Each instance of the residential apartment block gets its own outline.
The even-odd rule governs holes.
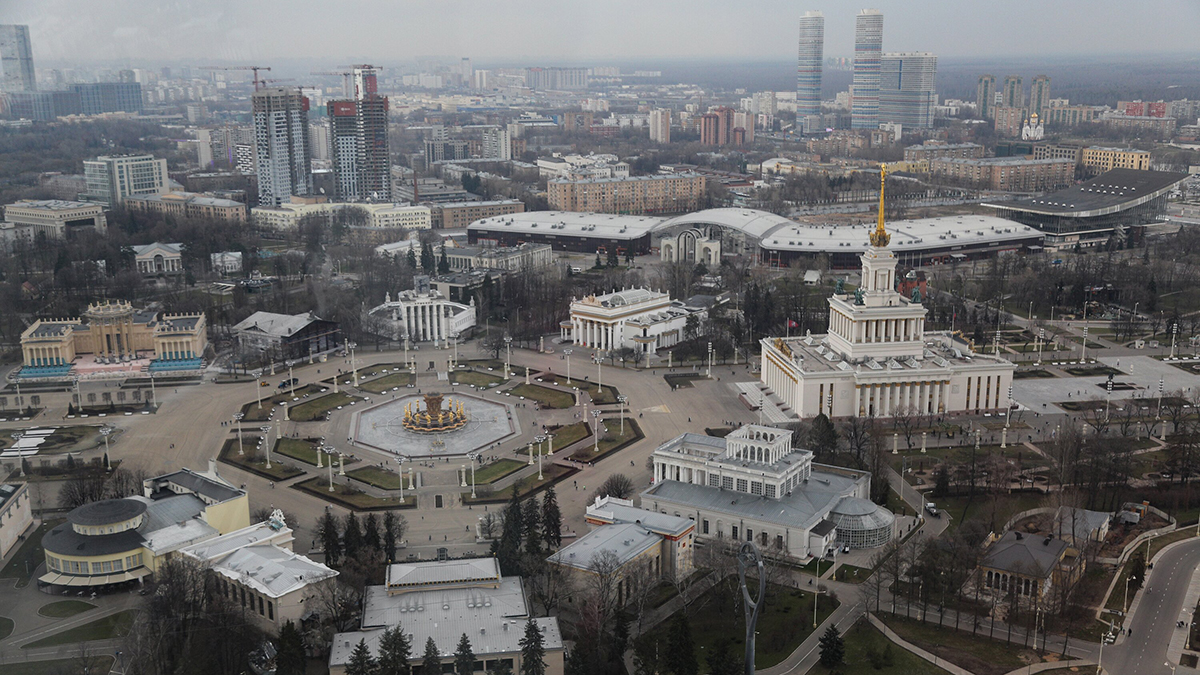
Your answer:
[[[962,184],[988,189],[1024,192],[1037,192],[1057,189],[1069,184],[1074,176],[1075,162],[1065,159],[1029,159],[1004,157],[1000,158],[966,159],[936,159],[931,162],[931,172],[934,176],[951,179]]]
[[[551,210],[623,214],[657,214],[680,213],[697,209],[702,204],[705,194],[705,178],[699,174],[685,173],[678,174],[570,181],[561,179],[550,181],[548,186],[549,202]]]

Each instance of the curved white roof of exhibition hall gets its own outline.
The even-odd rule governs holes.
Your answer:
[[[664,222],[662,217],[579,212],[549,211],[532,211],[487,217],[469,224],[467,230],[589,237],[612,239],[637,239],[658,228]]]
[[[682,215],[666,220],[656,230],[671,230],[677,226],[695,226],[716,225],[741,232],[749,236],[761,239],[765,235],[782,226],[795,225],[794,221],[772,213],[755,209],[737,208],[713,208]]]
[[[992,216],[962,215],[890,222],[885,225],[892,238],[888,247],[896,252],[920,251],[951,246],[964,246],[977,247],[981,244],[1019,242],[1044,235],[1034,228],[1009,220]],[[792,222],[786,226],[775,228],[759,241],[760,247],[769,250],[819,253],[826,252],[859,253],[866,251],[869,245],[868,234],[875,229],[875,223],[835,226]]]

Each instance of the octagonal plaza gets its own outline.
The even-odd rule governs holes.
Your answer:
[[[350,425],[351,444],[412,459],[422,459],[465,456],[486,449],[494,444],[520,434],[520,423],[509,404],[457,392],[447,392],[444,396],[456,405],[461,402],[467,417],[467,423],[459,429],[442,432],[419,432],[406,429],[403,424],[406,405],[416,406],[424,403],[426,397],[419,395],[408,395],[384,402],[354,413]]]

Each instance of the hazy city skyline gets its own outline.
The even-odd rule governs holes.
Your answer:
[[[469,56],[478,60],[536,59],[545,63],[638,58],[698,57],[736,59],[795,58],[798,21],[806,10],[821,10],[826,17],[825,56],[852,56],[855,14],[864,7],[878,8],[887,15],[885,51],[924,50],[948,57],[1176,52],[1192,49],[1191,27],[1200,22],[1200,3],[1178,0],[1142,4],[1133,13],[1128,3],[1063,0],[1054,3],[982,4],[931,0],[801,3],[769,0],[739,7],[710,1],[640,3],[618,0],[601,5],[570,5],[522,0],[498,4],[360,0],[339,6],[334,17],[329,6],[305,0],[275,6],[219,0],[178,0],[166,4],[149,0],[119,0],[101,5],[80,0],[10,0],[0,19],[2,23],[29,24],[37,61],[204,60],[240,61],[305,58],[346,61],[364,56],[379,62],[408,60],[422,55]],[[373,16],[370,21],[353,20],[354,16]],[[1120,39],[1097,39],[1106,34]]]

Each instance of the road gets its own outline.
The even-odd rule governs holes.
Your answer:
[[[1166,665],[1171,640],[1187,629],[1176,627],[1176,622],[1182,618],[1190,620],[1190,612],[1184,617],[1184,601],[1193,582],[1194,573],[1200,564],[1200,540],[1190,540],[1164,549],[1154,562],[1147,584],[1136,600],[1127,623],[1132,632],[1105,650],[1102,666],[1110,673],[1128,673],[1140,675],[1174,675],[1172,668]]]

